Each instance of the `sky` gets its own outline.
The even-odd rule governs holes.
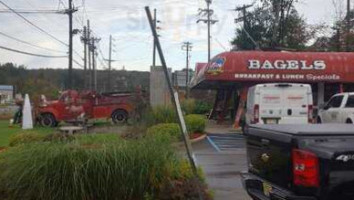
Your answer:
[[[207,62],[207,26],[203,23],[195,23],[199,18],[197,9],[206,7],[205,0],[77,0],[73,1],[78,10],[74,15],[74,28],[81,30],[89,18],[94,36],[100,39],[98,46],[98,69],[107,69],[107,63],[109,48],[109,36],[113,36],[113,69],[120,70],[124,68],[128,70],[149,71],[152,61],[152,51],[153,39],[144,8],[145,6],[149,6],[152,12],[156,8],[157,12],[159,30],[160,40],[168,66],[174,70],[179,70],[185,68],[186,62],[186,52],[181,49],[182,44],[187,41],[193,44],[190,61],[190,65],[193,69],[196,62]],[[68,49],[68,16],[64,14],[22,14],[26,19],[50,35],[44,33],[34,27],[14,13],[0,13],[0,46],[37,54],[56,56],[66,56]],[[231,9],[244,4],[250,4],[254,0],[213,0],[211,7],[214,11],[214,18],[219,22],[212,26],[212,56],[231,49],[230,42],[235,35],[235,29],[241,24],[235,24],[234,19],[240,16]],[[338,15],[339,8],[335,9],[333,1],[338,2],[339,7],[344,7],[344,0],[300,0],[296,4],[296,8],[309,24],[325,23],[330,26]],[[0,49],[0,63],[12,62],[20,65],[24,65],[29,69],[52,68],[68,68],[68,58],[43,58],[24,55]],[[68,0],[0,0],[13,9],[34,10],[62,10],[68,7]],[[74,60],[83,65],[83,45],[80,39],[80,35],[74,35]],[[3,35],[4,34],[38,46],[46,49],[36,47],[16,41]],[[83,67],[74,63],[74,68],[80,69]],[[0,4],[0,9],[5,11],[6,7]],[[157,64],[161,63],[157,56]]]

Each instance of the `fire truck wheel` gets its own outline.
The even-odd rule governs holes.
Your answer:
[[[49,114],[42,114],[40,120],[41,125],[45,127],[53,127],[57,126],[58,123],[56,121],[54,116],[53,115],[48,113]]]
[[[122,110],[118,110],[114,111],[112,115],[112,119],[113,123],[117,124],[120,123],[125,123],[128,119],[128,115],[126,111]]]

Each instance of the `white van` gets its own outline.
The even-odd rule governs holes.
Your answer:
[[[248,91],[247,102],[247,106],[245,119],[247,124],[303,124],[312,123],[313,119],[313,99],[311,86],[307,84],[279,83],[275,83],[273,84],[260,84],[250,88]]]

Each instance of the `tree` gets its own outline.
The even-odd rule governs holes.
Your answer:
[[[257,44],[262,48],[269,48],[273,49],[279,47],[301,50],[305,49],[308,42],[315,37],[315,35],[318,30],[318,26],[309,26],[305,21],[303,17],[301,17],[293,6],[294,0],[261,0],[254,10],[247,14],[244,28],[240,28],[236,29],[236,36],[231,43],[240,49],[247,50],[255,49],[255,45],[250,38],[245,32],[247,31]]]

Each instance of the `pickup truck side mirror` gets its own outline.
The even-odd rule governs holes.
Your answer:
[[[323,110],[327,110],[331,107],[329,105],[325,105],[324,107],[323,105]]]

